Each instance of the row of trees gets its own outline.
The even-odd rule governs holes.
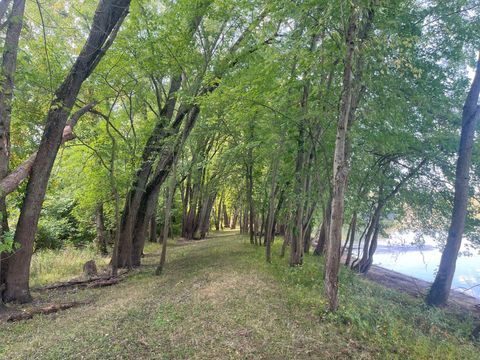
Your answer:
[[[388,224],[407,228],[448,240],[438,277],[428,301],[435,305],[445,302],[464,228],[470,239],[476,242],[475,211],[476,186],[478,155],[471,151],[478,112],[479,71],[471,88],[468,70],[479,48],[479,4],[476,0],[444,2],[415,0],[295,1],[242,0],[153,1],[100,0],[95,10],[88,3],[78,7],[59,0],[31,3],[15,0],[0,2],[0,14],[5,23],[0,100],[0,175],[2,222],[2,265],[0,274],[4,301],[29,301],[29,268],[39,221],[45,196],[44,220],[54,199],[69,199],[67,212],[84,239],[96,236],[104,253],[108,236],[113,244],[111,270],[139,266],[146,239],[164,238],[172,231],[187,239],[203,239],[211,228],[240,227],[252,244],[265,245],[267,261],[271,261],[274,236],[283,235],[282,255],[289,251],[289,265],[300,266],[307,251],[326,256],[325,290],[332,312],[338,308],[338,275],[341,262],[357,271],[366,273],[372,264],[378,238]],[[463,116],[460,156],[455,174],[462,108]],[[448,231],[453,206],[452,228]],[[92,233],[95,218],[97,233]]]

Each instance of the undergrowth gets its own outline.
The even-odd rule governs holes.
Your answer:
[[[291,268],[286,260],[274,255],[272,264],[267,265],[268,271],[283,284],[290,306],[308,309],[322,321],[327,321],[336,324],[346,336],[351,336],[361,341],[370,343],[379,349],[380,353],[387,358],[440,359],[461,359],[480,358],[477,345],[472,342],[470,335],[474,325],[473,316],[462,310],[454,311],[428,307],[423,301],[367,280],[343,266],[340,273],[340,288],[339,293],[340,307],[338,312],[330,314],[327,310],[327,302],[323,294],[323,283],[324,261],[323,257],[306,255],[302,266]],[[258,261],[264,260],[264,253],[260,248],[257,254]],[[280,240],[273,247],[273,252],[278,254],[280,250]]]

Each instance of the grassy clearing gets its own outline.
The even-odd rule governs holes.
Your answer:
[[[50,250],[44,250],[36,252],[32,257],[31,272],[31,277],[30,282],[31,286],[39,286],[56,282],[66,281],[82,275],[83,265],[90,260],[95,260],[96,263],[100,270],[108,265],[110,259],[107,257],[101,257],[93,246],[90,246],[79,249],[72,246],[68,246],[63,249],[54,251]]]
[[[48,292],[49,301],[95,299],[93,304],[54,315],[37,317],[29,322],[0,325],[0,357],[7,359],[299,359],[479,359],[479,348],[467,339],[471,324],[468,318],[425,308],[419,301],[361,279],[347,271],[342,272],[342,308],[336,316],[324,313],[325,304],[322,296],[321,259],[308,256],[304,267],[292,269],[286,266],[286,259],[275,258],[271,266],[264,263],[263,250],[247,245],[244,237],[224,236],[186,246],[170,246],[166,272],[160,277],[153,276],[154,266],[158,259],[156,255],[145,257],[145,266],[133,273],[126,281],[115,287],[93,290]],[[158,252],[158,246],[150,245],[146,253]],[[274,244],[276,254],[280,244]]]

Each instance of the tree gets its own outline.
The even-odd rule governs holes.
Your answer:
[[[14,87],[14,75],[16,70],[19,39],[21,33],[25,8],[25,0],[15,0],[12,5],[12,9],[7,20],[7,25],[1,69],[0,94],[0,179],[6,178],[8,172],[10,156],[10,130],[12,106],[12,102]],[[0,194],[0,204],[1,228],[0,230],[1,242],[5,242],[4,238],[7,234],[9,230],[7,209],[5,195]],[[0,304],[2,301],[2,296],[5,276],[6,264],[2,259],[3,254],[0,250]],[[3,19],[10,2],[5,0],[0,3],[0,19]]]
[[[325,293],[329,302],[329,310],[335,312],[338,308],[338,276],[340,260],[340,252],[344,212],[344,202],[346,185],[348,173],[347,143],[348,129],[353,121],[361,90],[361,80],[362,70],[360,61],[362,54],[355,56],[356,46],[362,51],[362,45],[369,32],[372,25],[374,11],[373,7],[375,2],[371,2],[367,12],[366,19],[360,27],[358,10],[352,5],[345,35],[346,52],[344,61],[343,92],[341,102],[341,111],[337,126],[337,135],[335,145],[333,172],[333,190],[327,249],[327,259],[325,269]]]
[[[129,0],[101,0],[97,7],[89,36],[77,59],[61,85],[56,91],[47,116],[45,128],[39,148],[33,165],[15,234],[15,240],[21,247],[12,257],[9,261],[6,279],[6,288],[4,296],[6,301],[28,302],[31,298],[29,291],[29,271],[34,239],[42,204],[53,164],[57,153],[62,141],[63,130],[82,84],[91,74],[113,42],[123,20],[127,14],[130,2]]]
[[[426,300],[429,305],[440,306],[446,304],[449,296],[455,270],[457,257],[461,246],[465,225],[467,213],[467,207],[469,199],[469,185],[471,161],[476,128],[480,115],[479,95],[480,93],[480,52],[477,63],[475,76],[463,108],[461,133],[456,170],[455,183],[455,193],[451,221],[446,245],[443,251],[439,268],[436,276]]]

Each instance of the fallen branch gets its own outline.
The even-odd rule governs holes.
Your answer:
[[[73,302],[61,304],[54,304],[42,307],[33,308],[24,310],[20,312],[14,313],[7,318],[7,322],[15,322],[32,319],[35,315],[44,314],[42,315],[50,314],[91,303],[91,301],[85,301],[83,302]]]
[[[100,280],[93,282],[90,283],[85,286],[88,288],[94,288],[105,287],[115,285],[119,283],[120,281],[121,280],[117,277],[106,280]]]
[[[35,289],[41,291],[46,290],[52,290],[73,287],[81,287],[92,288],[112,285],[116,284],[122,280],[124,276],[127,272],[125,272],[116,277],[108,276],[110,277],[96,277],[84,280],[72,280],[65,282],[49,285]],[[98,285],[100,284],[106,284],[104,285]]]

